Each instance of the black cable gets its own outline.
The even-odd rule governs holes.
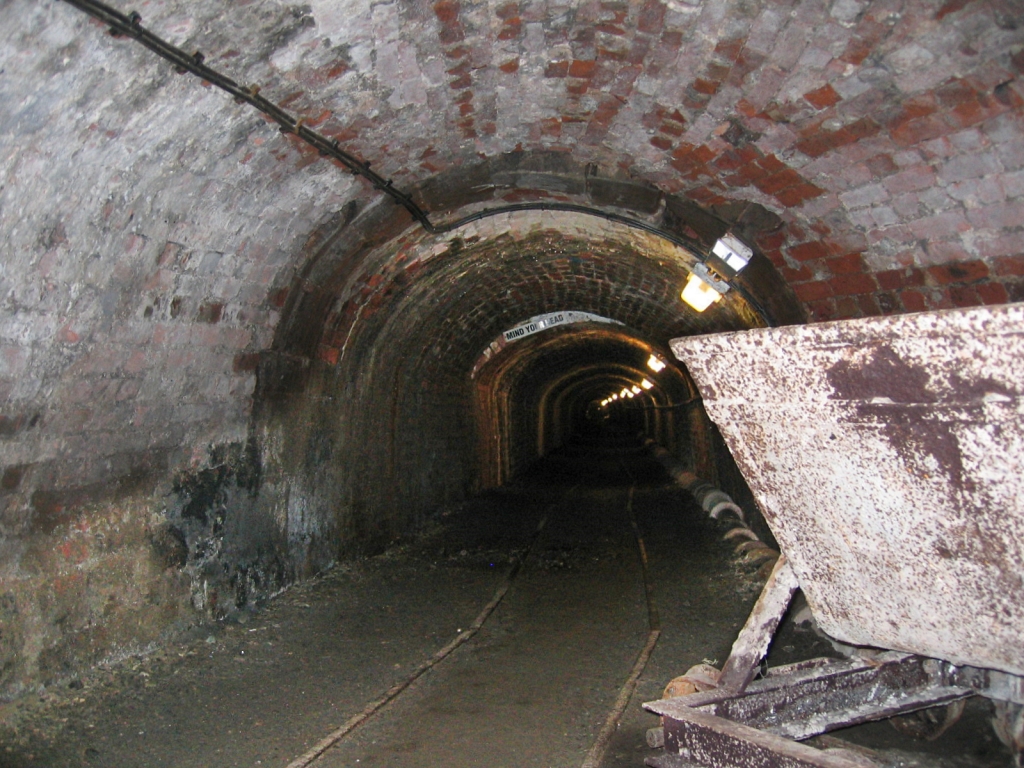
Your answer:
[[[189,72],[234,97],[237,101],[247,103],[278,124],[282,133],[291,133],[316,150],[322,156],[336,159],[355,175],[361,176],[405,209],[424,230],[431,234],[446,234],[479,220],[512,212],[531,211],[551,211],[580,213],[597,217],[650,233],[688,251],[700,253],[703,246],[698,240],[681,236],[635,218],[582,205],[558,202],[513,204],[485,209],[449,222],[434,224],[427,213],[413,200],[412,196],[394,187],[393,182],[372,170],[369,163],[341,149],[337,140],[330,139],[304,125],[302,118],[296,118],[280,106],[260,95],[258,85],[244,86],[205,64],[203,54],[197,51],[191,54],[159,37],[142,26],[140,13],[133,11],[126,15],[98,0],[62,0],[108,26],[115,37],[130,37],[172,64],[181,73]],[[731,286],[770,327],[776,324],[765,308],[741,285]]]
[[[231,95],[238,101],[248,103],[278,124],[283,133],[292,133],[317,150],[321,155],[335,158],[353,173],[367,179],[376,188],[389,196],[405,208],[427,231],[434,231],[426,213],[408,195],[394,188],[392,181],[384,178],[370,168],[370,164],[342,150],[336,140],[329,139],[307,127],[280,106],[260,95],[258,86],[245,87],[204,63],[204,56],[198,51],[191,55],[144,28],[141,23],[141,17],[136,11],[126,15],[97,0],[63,0],[67,3],[107,25],[113,35],[131,37],[164,59],[172,63],[179,73],[189,72]]]
[[[700,397],[695,397],[680,403],[668,405],[636,406],[641,410],[670,410],[687,407],[703,401]]]

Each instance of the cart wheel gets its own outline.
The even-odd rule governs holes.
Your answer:
[[[896,730],[905,735],[917,739],[929,741],[937,739],[959,720],[963,713],[966,703],[965,699],[960,699],[945,706],[934,707],[891,718],[889,721]]]
[[[993,727],[1000,741],[1011,749],[1014,759],[1016,768],[1020,768],[1024,763],[1024,705],[1001,701],[995,701],[994,706],[994,717],[992,721]]]
[[[717,685],[721,671],[709,664],[699,664],[693,666],[683,675],[675,678],[668,683],[662,695],[662,699],[678,697],[695,693],[713,690]]]

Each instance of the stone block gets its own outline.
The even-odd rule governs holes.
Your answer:
[[[889,199],[890,195],[885,186],[881,184],[873,183],[861,187],[848,192],[840,193],[839,198],[845,206],[852,209],[870,205],[875,205]]]
[[[1002,165],[997,158],[989,154],[970,154],[953,157],[938,169],[938,177],[948,183],[1000,173],[1003,169]]]

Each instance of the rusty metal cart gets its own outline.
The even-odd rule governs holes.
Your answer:
[[[646,762],[653,766],[854,768],[856,759],[800,743],[809,737],[849,725],[954,703],[977,694],[996,701],[997,729],[1020,763],[1024,736],[1024,304],[861,320],[678,339],[671,346],[699,385],[708,413],[731,449],[783,553],[737,641],[714,690],[644,704],[664,719],[664,752]],[[759,680],[752,679],[796,588],[803,590],[818,625],[832,638],[865,649],[847,659],[816,659],[770,670]]]

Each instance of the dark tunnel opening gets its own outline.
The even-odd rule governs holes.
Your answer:
[[[679,296],[695,257],[687,249],[647,233],[577,213],[526,211],[483,220],[446,237],[410,232],[369,249],[348,232],[378,225],[372,209],[343,224],[341,233],[314,240],[305,279],[285,308],[273,352],[261,360],[257,433],[268,475],[282,478],[277,504],[302,504],[301,514],[288,513],[299,572],[311,573],[343,553],[376,548],[425,524],[437,509],[479,491],[507,484],[543,456],[592,432],[596,423],[586,415],[603,399],[623,398],[605,405],[608,423],[653,440],[702,477],[717,483],[720,452],[692,381],[673,361],[666,341],[679,336],[763,326],[769,320],[743,297],[764,293],[777,316],[799,311],[774,290],[773,266],[757,258],[744,292],[730,291],[711,313],[697,314]],[[360,247],[357,268],[346,248]],[[314,276],[323,289],[308,290]]]

